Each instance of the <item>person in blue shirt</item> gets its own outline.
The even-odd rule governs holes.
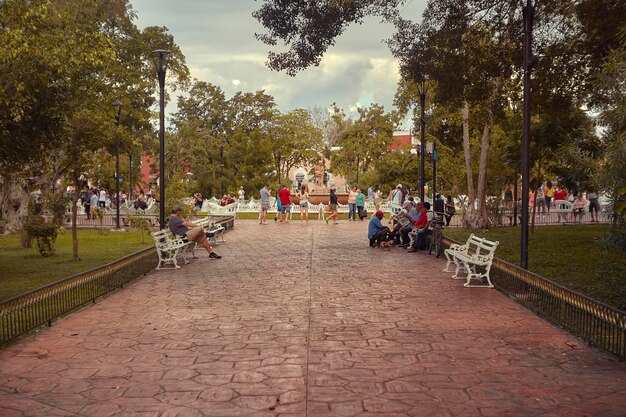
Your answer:
[[[385,214],[379,210],[371,218],[368,225],[368,233],[369,243],[370,247],[374,247],[378,245],[387,235],[390,231],[388,227],[382,225],[381,221]]]

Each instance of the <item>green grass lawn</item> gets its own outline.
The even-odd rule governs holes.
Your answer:
[[[0,236],[0,300],[4,300],[80,272],[85,271],[110,262],[150,246],[153,242],[150,234],[143,234],[146,243],[142,244],[140,232],[110,232],[105,235],[101,235],[95,230],[78,230],[79,235],[78,250],[81,260],[77,262],[72,261],[72,240],[70,230],[59,235],[55,244],[56,251],[55,255],[45,258],[40,255],[34,244],[32,249],[22,249],[18,235]]]
[[[626,257],[624,253],[616,250],[604,250],[599,243],[600,238],[608,231],[608,225],[584,225],[568,226],[556,225],[536,227],[533,233],[529,229],[528,266],[530,270],[548,279],[620,309],[626,311]],[[459,241],[465,241],[472,231],[479,236],[500,242],[496,252],[496,256],[519,266],[520,238],[520,228],[503,227],[489,230],[445,229],[444,236]]]

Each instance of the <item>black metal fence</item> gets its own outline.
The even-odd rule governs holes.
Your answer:
[[[51,325],[53,320],[119,288],[154,269],[157,264],[157,256],[154,246],[145,249],[127,256],[103,266],[81,273],[72,276],[10,299],[0,302],[0,347],[44,325]],[[213,216],[214,221],[222,225],[228,230],[234,226],[234,216]]]
[[[0,303],[0,345],[3,345],[43,325],[51,325],[52,321],[57,318],[112,291],[121,287],[138,277],[154,269],[157,262],[157,257],[153,246],[100,267],[67,278],[7,300]]]
[[[491,270],[490,278],[494,286],[503,293],[547,319],[562,327],[574,335],[583,339],[591,345],[599,348],[613,355],[621,360],[626,360],[626,312],[617,309],[555,283],[545,278],[503,260],[495,258]],[[459,243],[444,237],[444,246],[448,247],[452,243]]]

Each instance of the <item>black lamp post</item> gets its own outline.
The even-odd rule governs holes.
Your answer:
[[[532,38],[533,22],[535,10],[531,0],[526,0],[526,4],[523,8],[524,36],[524,51],[523,58],[524,80],[523,103],[522,168],[522,200],[520,254],[520,267],[524,269],[528,268],[528,232],[529,210],[528,192],[529,186],[529,161],[530,139],[530,113],[531,73],[533,68],[536,64],[537,58],[532,55]],[[523,6],[523,0],[520,1]]]
[[[433,144],[433,212],[434,210],[434,203],[437,193],[437,173],[436,169],[437,159],[437,153],[436,140]],[[446,138],[447,128],[447,120],[443,118],[442,123],[442,143],[444,143]]]
[[[426,126],[425,113],[425,103],[427,88],[426,82],[428,81],[424,77],[418,85],[420,96],[420,201],[423,202],[425,201],[425,151],[426,144],[425,141],[425,130]]]
[[[223,170],[224,166],[224,143],[220,144],[220,191],[222,196],[224,196],[225,195],[224,184]]]
[[[120,157],[120,139],[119,130],[121,110],[123,106],[117,97],[112,105],[114,110],[115,117],[116,123],[116,169],[115,173],[116,195],[115,199],[116,205],[116,229],[120,229],[120,175],[119,177],[120,169],[120,165],[119,161]]]
[[[157,73],[159,82],[160,94],[159,106],[160,108],[159,121],[160,125],[159,132],[159,156],[160,160],[159,169],[159,193],[160,199],[159,203],[160,225],[160,229],[165,229],[165,151],[164,128],[164,113],[165,107],[164,96],[165,80],[167,61],[170,52],[166,50],[154,50],[152,53],[152,57]]]
[[[133,177],[132,173],[133,171],[132,158],[132,154],[133,153],[129,152],[129,158],[128,156],[129,164],[129,192],[128,201],[133,201]]]

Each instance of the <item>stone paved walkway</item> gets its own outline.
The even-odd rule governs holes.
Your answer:
[[[445,262],[423,253],[409,254],[397,249],[387,252],[367,247],[365,236],[366,222],[344,222],[335,226],[316,221],[307,227],[293,223],[262,226],[252,221],[239,221],[217,250],[225,259],[211,262],[206,255],[177,271],[158,271],[0,353],[0,416],[191,416],[381,416],[624,416],[626,412],[626,366],[606,359],[597,351],[542,320],[493,289],[466,289],[441,271]]]

